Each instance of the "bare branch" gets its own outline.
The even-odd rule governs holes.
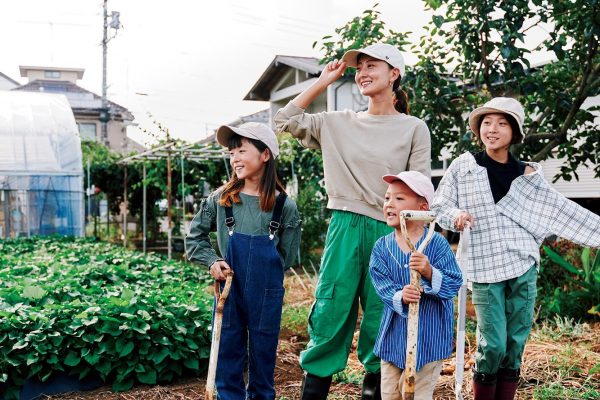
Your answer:
[[[552,113],[552,109],[548,106],[532,123],[529,128],[527,132],[525,142],[528,142],[527,138],[531,137],[536,131],[539,127],[545,118],[546,118]]]
[[[587,92],[591,85],[595,84],[596,81],[588,82],[588,80],[596,78],[595,73],[600,70],[598,65],[594,66],[593,61],[594,57],[597,53],[598,49],[598,43],[593,35],[588,45],[588,53],[586,59],[586,63],[583,74],[577,84],[579,86],[576,96],[560,130],[556,133],[555,138],[551,140],[548,144],[533,157],[531,161],[541,161],[549,154],[552,149],[567,140],[567,134],[573,123],[576,115],[584,101],[587,99]]]
[[[539,17],[540,19],[533,23],[528,27],[522,30],[521,33],[524,33],[533,28],[539,25],[541,22],[541,17]]]
[[[525,136],[524,142],[529,143],[534,142],[539,140],[552,139],[556,138],[558,133],[542,132],[541,133],[527,134],[529,135]]]
[[[563,142],[563,141],[557,138],[550,142],[541,150],[534,156],[532,157],[531,161],[536,162],[538,162],[544,160],[549,153],[557,146],[561,143]]]

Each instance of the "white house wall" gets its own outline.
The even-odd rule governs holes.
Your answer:
[[[561,178],[551,185],[568,198],[595,198],[600,199],[600,179],[595,177],[593,168],[579,166],[576,170],[579,180],[576,180],[574,176],[571,181],[566,181]],[[550,183],[553,179],[560,171],[560,167],[564,164],[564,159],[548,159],[541,163],[543,169],[544,175]],[[595,106],[600,106],[600,96],[596,96],[587,99],[581,107],[585,109]],[[600,124],[600,116],[595,117],[595,124]]]
[[[346,81],[339,81],[334,84],[329,86],[327,92],[328,102],[326,110],[331,111],[350,109],[356,111],[361,111],[366,109],[368,105],[368,99],[361,94],[360,93],[357,85],[351,79]]]
[[[593,168],[579,167],[576,171],[580,180],[576,180],[574,176],[571,181],[565,181],[562,178],[551,184],[554,188],[568,198],[600,198],[600,179],[594,177],[594,172]],[[555,175],[559,172],[564,160],[560,159],[549,159],[541,163],[544,175],[548,182],[552,182]]]

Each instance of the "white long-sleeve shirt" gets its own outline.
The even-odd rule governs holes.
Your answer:
[[[536,163],[528,163],[536,172],[518,177],[512,182],[509,192],[495,205],[491,192],[486,169],[478,165],[471,153],[465,153],[452,162],[441,181],[430,208],[437,213],[437,223],[445,229],[455,230],[454,221],[460,212],[465,211],[474,217],[467,267],[467,274],[470,281],[482,283],[494,283],[514,278],[522,275],[534,264],[539,267],[540,254],[539,247],[545,238],[552,235],[559,236],[584,246],[600,247],[600,217],[566,198],[558,192],[544,179],[540,165]]]

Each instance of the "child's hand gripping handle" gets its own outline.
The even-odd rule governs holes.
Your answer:
[[[215,280],[214,284],[215,304],[215,310],[210,358],[207,379],[205,394],[205,400],[212,400],[215,385],[216,371],[220,341],[220,335],[221,331],[224,305],[230,291],[233,275],[232,271],[230,270],[226,272],[226,280],[224,286],[223,291],[220,290],[220,282]]]
[[[220,282],[215,279],[214,286],[214,292],[216,303],[215,309],[215,313],[219,313],[222,315],[223,310],[225,303],[230,291],[233,275],[232,271],[230,270],[225,273],[226,275],[226,279],[224,287],[221,293],[220,286]]]
[[[405,210],[400,212],[400,223],[402,235],[412,252],[417,252],[422,253],[428,244],[434,234],[435,220],[435,213],[430,211],[421,211]],[[405,373],[405,378],[403,386],[404,400],[414,400],[417,350],[419,303],[409,303],[406,358]],[[429,227],[427,235],[417,249],[410,239],[406,227],[406,220],[424,221],[429,223]],[[411,269],[411,285],[421,289],[420,281],[422,276],[416,271]]]

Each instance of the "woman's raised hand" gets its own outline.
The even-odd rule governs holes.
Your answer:
[[[292,103],[298,107],[305,109],[332,83],[336,81],[344,72],[348,63],[336,60],[335,60],[327,64],[317,80],[310,86],[292,100]]]
[[[342,76],[348,64],[344,61],[336,60],[331,61],[327,64],[319,77],[319,81],[324,85],[327,86],[334,82]]]

